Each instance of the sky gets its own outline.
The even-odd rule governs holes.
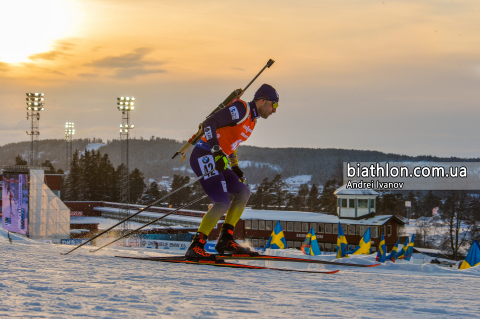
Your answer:
[[[270,59],[277,61],[259,77],[241,98],[249,102],[260,84],[268,83],[276,88],[280,97],[278,111],[266,120],[260,119],[247,145],[276,147],[344,148],[411,155],[479,157],[480,77],[480,2],[475,0],[455,1],[355,1],[287,0],[261,1],[58,0],[0,0],[0,9],[4,14],[0,23],[0,145],[30,140],[25,131],[30,129],[30,123],[26,118],[25,92],[45,92],[45,110],[41,113],[40,139],[64,138],[65,122],[75,122],[76,138],[118,139],[121,116],[116,104],[117,96],[134,96],[137,108],[131,113],[131,124],[136,125],[130,137],[147,138],[153,136],[184,140],[196,132],[198,124],[235,89],[245,87]]]

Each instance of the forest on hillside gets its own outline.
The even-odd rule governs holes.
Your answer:
[[[341,180],[343,162],[352,161],[366,162],[373,161],[417,161],[450,162],[479,161],[480,159],[446,158],[424,155],[414,157],[405,155],[363,150],[308,148],[275,148],[244,146],[239,146],[238,156],[240,161],[249,161],[250,166],[243,168],[249,183],[258,184],[265,178],[273,179],[277,174],[282,174],[283,179],[298,175],[312,175],[311,184],[324,185],[328,180],[333,179]],[[190,166],[187,158],[184,162],[180,162],[179,157],[172,159],[173,154],[180,149],[184,142],[153,136],[149,139],[129,139],[129,153],[130,169],[138,168],[146,178],[158,181],[164,176],[172,178],[174,174],[193,176],[188,170]],[[39,164],[48,160],[58,168],[66,170],[66,143],[63,139],[39,140]],[[13,165],[15,156],[19,155],[25,159],[29,159],[30,142],[11,143],[0,147],[0,165]],[[102,154],[108,154],[112,163],[116,168],[120,163],[120,140],[112,140],[97,150]],[[100,139],[77,139],[73,141],[73,149],[83,153],[89,143],[102,143]]]

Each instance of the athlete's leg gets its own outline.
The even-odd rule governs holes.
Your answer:
[[[230,201],[227,190],[227,184],[223,174],[219,174],[216,170],[212,173],[199,180],[203,188],[214,204],[205,215],[202,220],[201,224],[198,231],[208,236],[223,215],[227,212],[230,207]],[[195,147],[190,158],[190,163],[195,175],[200,176],[215,168],[212,153],[199,148]]]
[[[225,223],[231,225],[235,227],[236,223],[240,220],[241,215],[242,215],[251,193],[250,189],[245,184],[241,182],[236,174],[232,170],[227,169],[223,173],[227,186],[228,193],[233,195],[233,199],[229,208],[226,214]]]

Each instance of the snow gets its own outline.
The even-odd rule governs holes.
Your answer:
[[[285,183],[290,185],[291,184],[297,185],[298,186],[302,184],[309,184],[311,181],[311,175],[298,175],[290,177],[289,177],[285,179]]]
[[[87,252],[92,247],[81,247],[71,254],[63,256],[60,252],[67,252],[72,246],[53,245],[43,244],[11,233],[13,244],[8,243],[6,232],[0,228],[0,293],[0,318],[38,317],[45,318],[148,318],[153,316],[163,318],[259,318],[272,317],[281,318],[332,317],[399,318],[478,317],[480,312],[478,297],[480,282],[480,266],[463,271],[431,265],[416,265],[412,263],[390,263],[372,268],[364,268],[255,261],[248,263],[279,267],[291,267],[307,269],[341,269],[340,273],[332,275],[278,272],[271,270],[251,270],[216,268],[210,266],[184,265],[114,258],[115,255],[138,256],[161,256],[166,254],[152,249],[116,247],[103,249],[94,254]],[[297,250],[267,250],[267,254],[307,257]],[[341,261],[369,264],[374,263],[374,255],[348,258]],[[334,259],[334,255],[310,257],[318,259]],[[181,252],[169,249],[169,253],[177,254]]]
[[[282,170],[282,168],[278,165],[273,165],[269,163],[252,161],[239,161],[238,165],[239,165],[240,168],[254,167],[257,168],[268,168],[277,172],[281,172]]]
[[[91,143],[86,146],[86,150],[89,151],[95,150],[96,151],[101,147],[107,145],[103,143]]]

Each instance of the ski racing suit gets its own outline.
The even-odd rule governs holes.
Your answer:
[[[208,117],[203,123],[204,135],[193,150],[190,159],[190,164],[195,174],[199,177],[209,171],[213,171],[200,180],[201,185],[214,204],[205,215],[198,230],[208,236],[222,216],[226,213],[225,223],[235,226],[242,214],[246,204],[251,194],[250,190],[233,171],[228,168],[219,173],[215,168],[214,157],[211,150],[217,144],[228,157],[231,168],[239,164],[236,154],[237,149],[240,143],[246,141],[254,129],[258,116],[255,100],[249,103],[240,100],[236,100],[231,104]],[[231,203],[228,194],[234,195]]]

